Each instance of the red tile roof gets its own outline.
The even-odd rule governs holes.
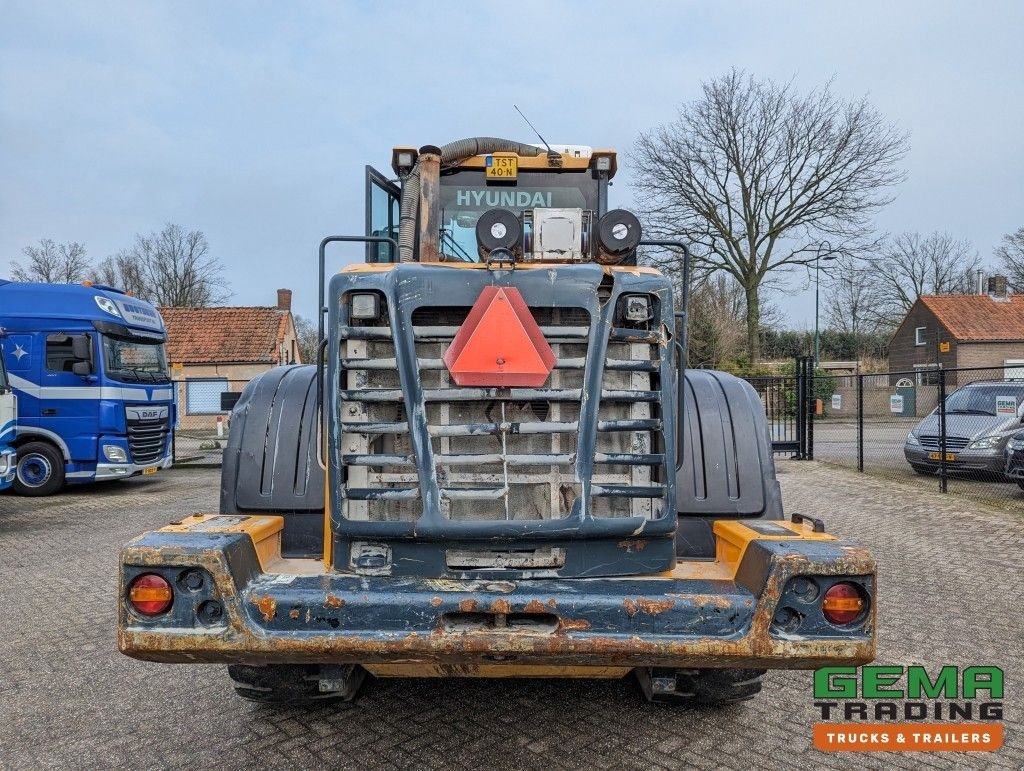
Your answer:
[[[946,296],[923,296],[919,299],[935,316],[954,338],[962,342],[1024,341],[1024,295],[1011,295],[1008,300],[995,300],[986,295],[950,295]]]
[[[161,307],[160,312],[166,324],[168,337],[167,352],[169,362],[189,364],[212,363],[257,363],[278,364],[280,344],[287,333],[290,314],[275,307],[213,307],[205,308]]]

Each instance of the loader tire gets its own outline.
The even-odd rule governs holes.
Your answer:
[[[323,665],[229,665],[228,671],[238,695],[247,700],[265,703],[292,705],[329,701],[351,701],[357,696],[366,674],[364,669],[356,665],[327,666]]]
[[[647,701],[655,702],[699,706],[722,706],[750,700],[761,691],[765,670],[761,669],[636,669],[636,675]]]

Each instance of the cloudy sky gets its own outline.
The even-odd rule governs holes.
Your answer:
[[[0,277],[25,246],[45,237],[83,242],[97,261],[168,221],[203,230],[225,266],[234,304],[273,304],[277,286],[294,288],[298,313],[313,316],[316,296],[315,248],[323,234],[363,232],[363,165],[388,166],[391,145],[440,144],[462,136],[495,135],[533,141],[511,104],[518,104],[549,140],[628,150],[637,132],[674,119],[677,105],[697,96],[700,81],[736,67],[811,89],[834,77],[834,91],[848,99],[866,95],[885,116],[912,134],[906,181],[878,220],[880,230],[948,230],[988,257],[1002,235],[1024,224],[1024,3],[911,1],[807,2],[438,2],[177,2],[73,3],[0,0]],[[807,327],[813,320],[813,296],[805,292],[776,298],[793,325]],[[630,205],[629,162],[622,161],[611,204]],[[338,252],[333,263],[340,266],[362,255]],[[797,291],[807,277],[794,272],[789,283]]]

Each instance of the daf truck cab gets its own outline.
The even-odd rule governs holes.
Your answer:
[[[15,436],[17,412],[15,397],[10,387],[5,368],[2,343],[4,335],[3,329],[0,327],[0,491],[9,488],[14,479],[16,467],[16,456],[13,446]]]
[[[2,341],[9,385],[18,399],[19,414],[13,442],[17,455],[13,487],[18,494],[37,496],[53,494],[66,484],[121,479],[169,468],[172,462],[173,391],[164,349],[166,335],[163,321],[155,307],[110,287],[87,285],[60,285],[0,280],[0,325],[6,333]]]

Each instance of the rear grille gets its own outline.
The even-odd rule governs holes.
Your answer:
[[[584,393],[591,315],[582,308],[530,308],[557,358],[555,369],[541,388],[487,388],[454,386],[442,358],[470,309],[466,307],[424,307],[412,313],[415,356],[423,391],[426,425],[443,516],[451,521],[522,520],[562,519],[578,511],[584,486],[577,473],[581,406]],[[412,521],[420,517],[422,492],[390,327],[348,327],[342,345],[342,461],[347,467],[345,514],[349,519],[377,521]],[[597,416],[597,441],[592,453],[590,515],[597,517],[661,517],[664,497],[665,457],[660,442],[659,342],[653,332],[611,330]]]
[[[128,441],[132,462],[139,464],[150,463],[164,457],[169,429],[169,417],[148,420],[127,419]]]
[[[949,451],[965,449],[969,442],[969,438],[952,436],[946,436],[946,449]],[[940,448],[940,437],[937,435],[919,435],[919,441],[923,447],[938,449]]]

